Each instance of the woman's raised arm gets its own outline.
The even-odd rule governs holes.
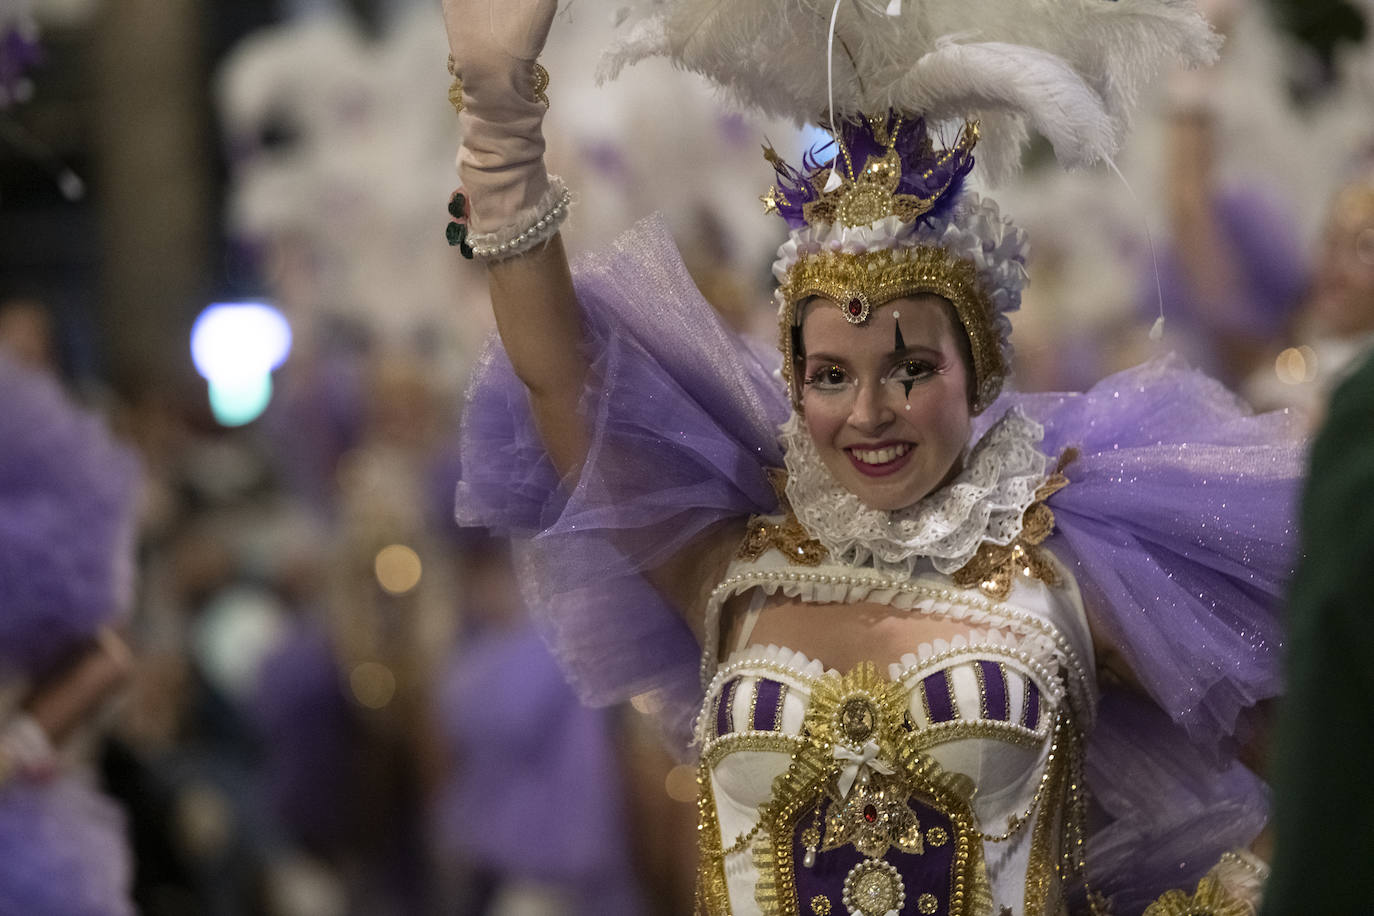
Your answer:
[[[488,262],[493,309],[503,345],[519,378],[528,389],[533,415],[546,448],[560,475],[574,471],[585,458],[588,437],[577,411],[587,369],[580,345],[582,334],[581,314],[558,229],[568,209],[567,188],[545,171],[542,123],[548,104],[543,92],[548,78],[536,62],[551,28],[558,0],[444,0],[444,16],[450,45],[462,136],[458,164],[466,195],[471,234],[465,239],[475,256]]]

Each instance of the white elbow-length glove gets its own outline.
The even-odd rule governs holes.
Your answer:
[[[461,83],[462,102],[459,116],[462,136],[457,165],[468,199],[471,245],[479,256],[497,257],[519,253],[552,236],[567,207],[567,193],[558,179],[548,176],[543,161],[545,143],[541,127],[548,104],[542,93],[546,78],[535,62],[547,40],[557,8],[557,0],[444,0],[443,10],[455,75]]]

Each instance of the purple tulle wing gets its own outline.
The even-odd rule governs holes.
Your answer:
[[[1054,456],[1073,446],[1081,452],[1066,472],[1072,484],[1050,499],[1058,530],[1051,546],[1072,566],[1100,634],[1118,647],[1152,697],[1202,747],[1236,732],[1239,712],[1278,692],[1282,626],[1277,609],[1296,560],[1294,511],[1305,454],[1299,419],[1286,411],[1256,416],[1220,384],[1172,359],[1163,359],[1114,375],[1083,394],[1011,394],[1002,403],[1017,403],[1045,426],[1044,450]]]
[[[1280,692],[1281,597],[1295,565],[1295,499],[1305,460],[1300,421],[1285,411],[1256,416],[1220,384],[1167,358],[1113,376],[1081,395],[1008,393],[988,414],[991,419],[1015,402],[1045,425],[1044,451],[1054,456],[1073,446],[1082,453],[1065,471],[1072,483],[1050,499],[1058,529],[1049,544],[1074,572],[1099,637],[1118,647],[1153,702],[1108,690],[1088,746],[1088,786],[1103,816],[1088,848],[1089,871],[1098,889],[1113,895],[1118,912],[1137,913],[1149,899],[1170,888],[1191,885],[1225,850],[1248,844],[1266,822],[1267,800],[1261,781],[1233,759],[1235,745],[1250,734],[1255,704]]]
[[[682,621],[641,577],[714,524],[776,509],[776,501],[764,469],[782,465],[776,430],[787,414],[786,398],[773,367],[721,323],[692,283],[661,220],[644,221],[605,252],[575,264],[577,289],[586,317],[592,377],[583,406],[593,438],[589,457],[574,487],[562,490],[534,431],[524,393],[499,347],[490,348],[473,380],[463,422],[463,464],[457,507],[459,522],[529,537],[517,552],[521,582],[559,660],[585,701],[600,705],[655,693],[669,731],[682,740],[698,700],[697,643]]]
[[[100,420],[73,406],[54,381],[0,358],[0,389],[4,394],[4,408],[0,412],[0,671],[37,672],[53,663],[76,640],[86,637],[127,610],[132,584],[134,517],[139,470],[132,452],[114,441]]]
[[[64,778],[45,784],[33,784],[19,779],[0,787],[0,913],[28,916],[134,916],[130,895],[132,866],[125,838],[123,816],[114,804],[74,779]]]

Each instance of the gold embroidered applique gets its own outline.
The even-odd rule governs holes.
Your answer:
[[[1024,512],[1021,534],[1008,545],[998,545],[984,542],[970,561],[952,575],[955,584],[965,588],[976,587],[990,598],[1000,601],[1006,598],[1010,592],[1015,575],[1019,573],[1039,580],[1052,587],[1061,584],[1061,579],[1047,551],[1041,545],[1053,532],[1055,524],[1053,512],[1044,501],[1070,483],[1062,471],[1078,454],[1071,448],[1061,458],[1056,469],[1037,490],[1034,503]]]
[[[847,909],[866,915],[870,899],[902,892],[900,874],[880,858],[889,848],[920,855],[926,841],[954,845],[954,865],[950,877],[950,913],[954,916],[985,916],[992,904],[967,776],[943,771],[934,760],[915,749],[914,733],[908,727],[901,684],[880,677],[874,664],[867,663],[842,676],[832,672],[814,683],[812,705],[803,724],[803,745],[794,752],[791,767],[774,781],[770,802],[760,807],[760,822],[766,825],[751,845],[759,877],[754,896],[762,914],[800,916],[796,879],[793,838],[800,832],[809,858],[814,852],[852,846],[867,857],[846,879]],[[908,799],[919,799],[947,819],[948,829],[923,829]],[[862,748],[870,773],[854,781],[847,792],[840,786],[844,772],[853,768],[856,748]],[[822,831],[809,828],[823,807],[827,808]],[[884,876],[897,878],[895,885],[878,887]]]
[[[780,469],[769,469],[769,479],[777,494],[785,517],[783,522],[775,524],[761,518],[752,519],[746,536],[737,552],[737,558],[748,561],[756,560],[770,549],[775,549],[783,554],[791,565],[814,567],[819,565],[828,557],[828,551],[818,540],[814,539],[796,518],[785,496],[786,473]]]
[[[1254,907],[1228,893],[1222,883],[1209,875],[1201,879],[1194,894],[1190,896],[1182,890],[1168,891],[1147,907],[1142,916],[1248,916],[1254,912]]]

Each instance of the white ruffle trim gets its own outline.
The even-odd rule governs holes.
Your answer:
[[[927,557],[939,572],[950,575],[971,560],[982,542],[1006,546],[1021,533],[1023,516],[1045,478],[1048,459],[1037,449],[1044,429],[1017,408],[1011,408],[973,447],[963,471],[950,483],[905,509],[889,511],[872,509],[838,483],[826,469],[800,415],[794,412],[780,432],[788,475],[786,494],[798,521],[825,546],[836,561],[910,577],[921,559]]]

